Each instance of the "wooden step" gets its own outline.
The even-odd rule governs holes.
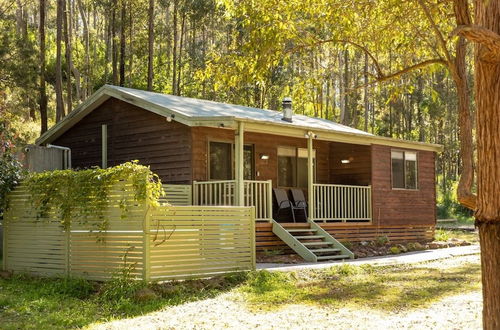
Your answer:
[[[310,249],[310,251],[316,254],[317,253],[324,253],[335,252],[339,252],[342,250],[335,248],[325,248],[321,249]]]
[[[284,228],[290,233],[301,232],[318,232],[316,231],[318,230],[309,228],[299,229],[288,229]]]
[[[333,245],[333,243],[329,242],[307,242],[305,243],[301,243],[306,246],[323,245]]]
[[[349,257],[349,255],[329,255],[327,256],[319,256],[318,255],[317,260],[331,260],[344,259],[348,259]]]
[[[307,235],[309,236],[305,235],[307,236],[294,236],[295,238],[300,240],[301,239],[322,239],[325,237],[321,235]]]

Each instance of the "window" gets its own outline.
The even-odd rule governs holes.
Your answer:
[[[417,152],[401,151],[391,151],[392,175],[392,188],[409,189],[417,189]]]
[[[283,187],[294,187],[307,188],[308,184],[308,176],[307,163],[308,159],[307,154],[307,149],[290,147],[278,147],[278,186]],[[313,160],[313,170],[315,174],[315,163]],[[315,149],[313,152],[313,158],[315,161]]]
[[[234,144],[223,142],[210,142],[209,147],[209,166],[210,180],[230,180],[234,178]],[[250,180],[254,179],[254,156],[253,145],[244,145],[244,180]]]

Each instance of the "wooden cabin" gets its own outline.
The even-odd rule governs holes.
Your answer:
[[[70,148],[72,168],[84,168],[92,166],[111,166],[136,159],[159,175],[167,190],[167,197],[173,204],[218,205],[254,205],[256,209],[256,238],[258,250],[285,249],[286,245],[273,228],[277,223],[288,228],[302,228],[306,223],[305,216],[297,216],[294,223],[289,214],[283,213],[277,217],[277,205],[272,188],[301,189],[308,201],[307,220],[318,225],[338,239],[352,242],[372,240],[385,235],[392,241],[427,240],[432,238],[436,221],[435,156],[443,148],[439,145],[382,137],[326,120],[291,113],[290,104],[284,104],[284,111],[273,111],[105,85],[36,141],[37,145],[54,145]]]

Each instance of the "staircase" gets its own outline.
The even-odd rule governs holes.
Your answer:
[[[318,225],[313,222],[304,223],[303,226],[297,227],[285,227],[273,220],[273,232],[291,248],[304,259],[309,262],[313,262],[346,259],[354,259],[354,254]]]

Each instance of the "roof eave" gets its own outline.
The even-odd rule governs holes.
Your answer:
[[[307,132],[311,131],[317,134],[317,139],[322,140],[366,145],[377,144],[402,148],[438,152],[443,152],[443,146],[438,144],[410,141],[378,136],[370,134],[360,134],[349,132],[342,132],[319,128],[303,127],[303,126],[286,123],[265,122],[246,118],[236,118],[236,121],[241,121],[247,123],[244,130],[262,133],[280,135],[285,135],[293,137],[304,137]]]

